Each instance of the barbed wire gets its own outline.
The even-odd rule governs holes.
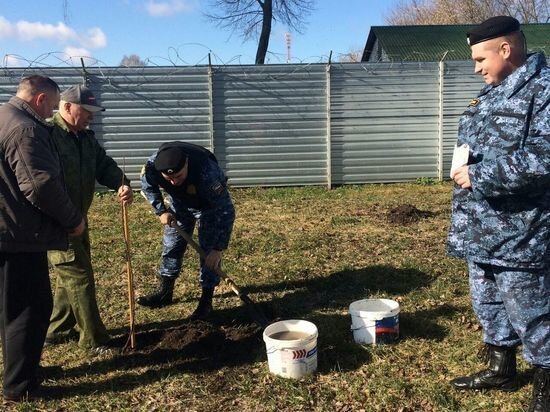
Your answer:
[[[223,58],[211,48],[204,44],[197,42],[190,42],[167,48],[167,56],[152,56],[141,59],[146,65],[159,66],[196,66],[208,64],[209,54],[212,60],[212,64],[224,66],[229,65],[249,65],[254,64],[254,56],[238,54],[226,59]],[[50,51],[41,54],[37,57],[31,58],[17,54],[4,54],[2,62],[2,67],[19,67],[19,68],[44,67],[48,66],[55,67],[69,67],[80,66],[80,58],[85,59],[88,67],[116,67],[112,64],[108,64],[101,60],[92,56],[67,56],[64,52],[58,51]],[[324,63],[328,62],[329,50],[327,54],[302,57],[291,56],[291,63]],[[268,51],[266,60],[266,64],[287,64],[287,53],[277,53]],[[200,54],[192,61],[182,56],[189,55],[188,48],[199,48],[204,49],[204,54]],[[340,57],[349,55],[349,51],[342,53],[335,53],[335,55]],[[17,62],[17,66],[10,63],[13,60]]]
[[[324,68],[320,70],[319,65],[327,65],[331,55],[335,55],[337,60],[342,56],[350,55],[348,53],[338,53],[302,58],[294,57],[287,63],[288,56],[283,53],[268,52],[265,66],[242,62],[251,60],[251,56],[237,55],[226,60],[202,43],[184,43],[170,48],[167,56],[153,56],[145,58],[142,66],[112,66],[99,59],[87,56],[75,56],[67,57],[64,52],[54,51],[43,53],[32,59],[16,54],[5,54],[0,69],[0,76],[8,77],[15,81],[31,73],[41,72],[51,76],[67,77],[67,68],[73,68],[78,75],[85,77],[86,69],[92,74],[97,85],[111,88],[119,92],[128,93],[135,96],[152,108],[163,110],[162,103],[136,91],[142,86],[156,82],[172,75],[189,73],[189,68],[207,66],[210,61],[214,73],[221,71],[226,77],[245,82],[252,76],[263,76],[263,80],[283,81],[287,79],[292,80],[295,75],[305,71],[309,75],[324,76]],[[419,68],[432,69],[433,62],[394,62],[377,63],[367,62],[352,63],[350,70],[354,70],[353,63],[369,73],[375,74],[381,70],[394,69],[406,64],[414,63]],[[199,56],[194,64],[184,58],[191,47],[203,49],[204,53]],[[12,88],[0,86],[0,92],[13,93]],[[344,66],[351,63],[336,61],[330,61],[332,65]],[[273,67],[278,65],[285,66],[284,71]],[[154,68],[167,69],[157,73]],[[18,66],[11,65],[14,61],[19,62]]]
[[[193,64],[181,57],[181,52],[176,48],[171,48],[169,56],[153,56],[142,59],[143,65],[138,66],[130,65],[121,65],[113,66],[97,58],[86,56],[73,56],[67,57],[64,52],[57,51],[47,52],[33,58],[29,58],[16,54],[4,54],[0,68],[6,70],[14,69],[25,70],[51,68],[75,68],[82,69],[82,61],[84,61],[85,67],[102,71],[107,70],[111,72],[130,68],[134,70],[155,67],[172,67],[177,68],[206,66],[211,62],[213,66],[221,67],[230,66],[255,66],[260,72],[262,68],[270,71],[270,66],[279,65],[297,65],[296,70],[301,70],[306,66],[329,63],[329,55],[310,56],[305,58],[292,57],[290,62],[286,62],[287,56],[282,53],[267,52],[266,64],[260,65],[243,61],[244,59],[249,60],[251,56],[239,55],[234,56],[226,61],[210,49]],[[374,63],[429,63],[431,61],[409,58],[401,59],[397,56],[389,56],[388,61],[380,61]],[[363,63],[373,63],[375,62],[356,62],[340,61],[341,57],[348,55],[350,53],[338,53],[336,60],[330,62],[332,64]],[[413,52],[409,56],[422,56],[422,52]],[[16,66],[12,63],[16,61]]]

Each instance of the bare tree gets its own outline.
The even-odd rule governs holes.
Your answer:
[[[386,18],[387,23],[393,25],[409,25],[422,24],[426,25],[443,24],[458,24],[477,23],[495,15],[508,15],[516,18],[523,23],[547,23],[550,18],[550,0],[463,0],[459,1],[453,0],[403,0],[394,7]]]
[[[240,33],[244,40],[258,37],[258,46],[255,60],[255,64],[264,64],[269,44],[269,38],[271,33],[273,21],[283,24],[292,32],[303,33],[305,25],[305,20],[311,13],[315,0],[211,0],[211,9],[217,11],[213,13],[205,13],[205,15],[220,27]]]
[[[135,66],[145,66],[146,64],[139,56],[135,54],[130,54],[132,55],[124,55],[119,65],[120,66],[130,67]]]
[[[346,63],[361,62],[363,51],[364,50],[358,49],[350,49],[347,53],[341,54],[339,57],[339,62]]]

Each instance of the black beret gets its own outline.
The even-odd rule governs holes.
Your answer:
[[[177,147],[167,147],[167,148],[159,150],[155,159],[154,162],[155,169],[159,172],[167,174],[173,174],[178,172],[185,166],[187,159],[187,155],[181,148]]]
[[[481,42],[506,35],[513,32],[519,31],[520,27],[519,21],[512,17],[508,16],[497,16],[488,19],[478,25],[472,27],[467,34],[467,40],[469,45],[471,46]]]

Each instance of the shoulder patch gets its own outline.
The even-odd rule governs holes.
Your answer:
[[[141,169],[140,174],[141,177],[145,176],[146,168],[146,167],[144,164]]]
[[[479,105],[480,101],[480,100],[476,98],[477,99],[472,99],[469,104],[468,107],[474,107],[478,105]]]
[[[191,184],[189,185],[188,185],[186,189],[186,193],[191,195],[195,195],[197,192],[195,185]]]
[[[219,195],[220,194],[225,190],[225,186],[223,184],[219,182],[215,182],[212,187],[213,192]]]

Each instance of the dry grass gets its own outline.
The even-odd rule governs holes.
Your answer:
[[[230,250],[225,254],[224,269],[236,283],[247,288],[251,298],[273,317],[308,319],[319,327],[318,373],[297,382],[270,375],[261,336],[233,356],[190,350],[159,357],[135,356],[110,359],[86,356],[73,342],[44,350],[43,364],[64,366],[64,374],[46,382],[61,394],[58,400],[19,405],[18,410],[101,411],[397,411],[517,411],[526,408],[530,395],[529,384],[514,394],[455,392],[447,383],[454,375],[479,368],[475,354],[480,344],[480,332],[470,307],[465,264],[444,255],[450,205],[450,184],[395,184],[340,187],[331,191],[318,188],[234,189],[233,193],[238,215]],[[99,304],[104,321],[113,334],[121,336],[127,332],[126,282],[119,206],[110,194],[97,197],[90,217]],[[395,345],[361,346],[353,342],[347,308],[352,301],[367,297],[387,297],[400,301],[402,339]],[[141,197],[130,207],[133,265],[138,295],[147,292],[157,283],[154,278],[160,252],[161,226]],[[140,330],[178,325],[192,312],[198,295],[196,254],[190,249],[176,289],[176,304],[153,311],[138,307],[136,315]],[[251,321],[238,299],[224,286],[217,289],[213,322],[220,327],[237,328]],[[416,223],[391,223],[387,218],[391,209],[408,204],[424,212]],[[521,362],[523,382],[530,380],[527,366]]]

